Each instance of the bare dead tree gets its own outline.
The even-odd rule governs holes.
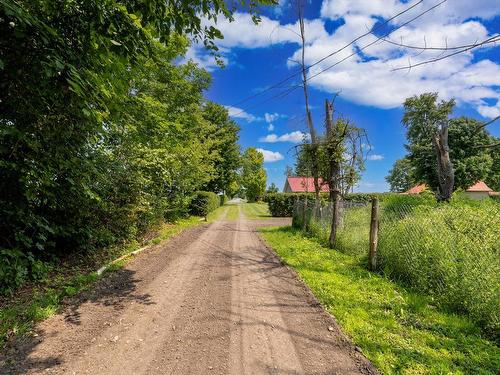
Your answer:
[[[345,196],[356,181],[356,167],[360,167],[364,157],[363,142],[368,143],[365,130],[352,125],[349,121],[343,120],[335,121],[334,116],[334,103],[338,93],[334,97],[332,101],[325,100],[325,123],[326,133],[324,141],[321,144],[324,149],[328,166],[326,174],[329,188],[330,197],[330,203],[332,207],[332,215],[329,240],[330,247],[334,247],[336,243],[342,208],[340,204],[341,197]]]
[[[433,145],[435,149],[437,158],[437,164],[438,166],[437,171],[439,188],[438,191],[438,200],[449,201],[452,195],[454,187],[454,170],[450,155],[450,151],[448,141],[448,132],[449,122],[447,119],[441,123],[436,133],[433,137]]]

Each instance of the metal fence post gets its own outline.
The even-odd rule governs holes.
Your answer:
[[[379,202],[378,198],[372,198],[371,222],[370,229],[369,254],[369,268],[372,272],[376,269],[377,263],[377,250],[378,240],[379,218]]]

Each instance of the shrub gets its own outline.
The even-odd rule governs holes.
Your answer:
[[[205,217],[211,212],[218,208],[220,203],[220,199],[218,195],[212,192],[200,191],[196,192],[192,200],[191,199],[190,210],[191,214]]]

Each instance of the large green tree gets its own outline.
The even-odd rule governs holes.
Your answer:
[[[265,193],[267,176],[263,166],[264,160],[264,156],[254,148],[248,148],[242,156],[241,184],[244,189],[246,198],[251,202],[254,202]]]
[[[436,138],[441,129],[445,128],[449,156],[453,170],[453,189],[461,188],[465,189],[480,180],[491,181],[493,185],[495,179],[494,162],[495,148],[481,147],[488,144],[494,143],[494,139],[479,121],[465,117],[451,118],[449,117],[454,107],[454,101],[438,101],[437,93],[428,93],[407,99],[405,103],[405,111],[403,122],[407,129],[407,146],[408,154],[404,159],[398,160],[387,177],[392,189],[399,191],[411,184],[426,182],[434,192],[438,193],[440,189],[439,176],[439,163],[440,157],[436,145]]]
[[[386,177],[386,181],[390,184],[390,191],[395,192],[402,192],[406,191],[416,184],[416,181],[414,175],[412,162],[408,157],[404,157],[404,158],[396,160],[396,161]]]
[[[238,138],[239,127],[229,116],[228,111],[224,106],[211,102],[207,102],[204,107],[204,118],[216,127],[214,131],[207,136],[213,141],[213,145],[211,149],[216,155],[215,168],[215,173],[212,179],[206,185],[204,189],[210,191],[217,193],[222,193],[231,196],[235,193],[234,186],[237,180],[237,171],[240,166],[240,148],[238,144]]]

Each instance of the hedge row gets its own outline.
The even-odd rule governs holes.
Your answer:
[[[279,217],[289,217],[293,215],[293,208],[297,199],[302,200],[306,197],[312,201],[316,198],[314,193],[269,193],[264,196],[264,201],[267,202],[272,216]],[[395,195],[395,193],[352,193],[345,196],[344,200],[352,202],[367,203],[371,201],[374,197],[378,197],[382,201],[390,197]],[[329,200],[329,193],[321,193],[320,197],[323,204]]]
[[[195,195],[191,201],[190,208],[190,213],[193,215],[205,217],[211,212],[218,208],[221,204],[222,199],[216,194],[212,192],[199,191],[195,193]]]

